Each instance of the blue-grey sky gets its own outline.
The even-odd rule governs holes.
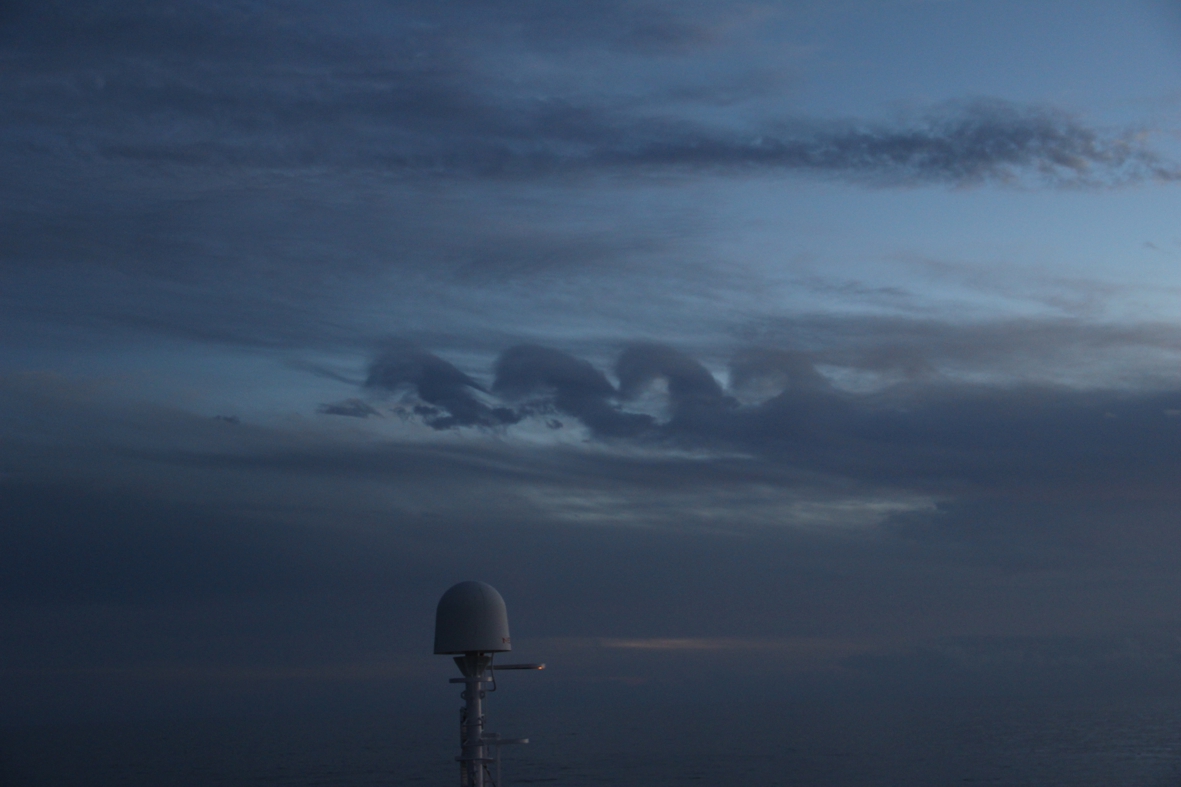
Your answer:
[[[776,668],[804,686],[1113,685],[1132,675],[1156,688],[1177,683],[1181,456],[1181,89],[1181,9],[1170,3],[847,0],[836,2],[258,2],[11,2],[0,4],[0,608],[0,676],[10,717],[236,711],[241,696],[356,697],[357,686],[410,684],[448,674],[428,653],[434,601],[455,580],[485,579],[506,595],[521,655],[568,666],[546,676],[557,688],[585,677],[659,687],[671,674],[656,657],[738,683]]]

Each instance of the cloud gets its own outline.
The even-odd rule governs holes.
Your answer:
[[[798,121],[779,132],[761,133],[750,139],[723,136],[704,129],[670,129],[663,139],[638,134],[629,149],[603,150],[595,154],[605,160],[651,167],[813,173],[882,184],[935,183],[971,184],[986,181],[1009,183],[1036,182],[1046,185],[1110,185],[1147,180],[1174,181],[1181,178],[1181,167],[1151,150],[1135,132],[1102,132],[1054,108],[983,99],[935,106],[911,123],[895,124],[856,122],[818,124]]]
[[[764,399],[788,389],[822,390],[831,388],[830,382],[815,369],[815,356],[801,351],[758,347],[741,349],[730,362],[730,387],[736,393],[760,396]]]
[[[7,209],[0,219],[0,318],[17,362],[76,369],[109,363],[100,386],[34,376],[0,381],[0,624],[0,661],[16,670],[7,690],[38,670],[68,705],[88,693],[48,672],[159,662],[161,675],[314,676],[400,654],[429,663],[430,609],[450,581],[484,577],[509,598],[516,633],[602,642],[592,660],[617,659],[645,675],[642,658],[747,658],[760,683],[782,656],[811,654],[846,671],[929,679],[907,643],[962,633],[972,663],[972,638],[1149,629],[1171,619],[1181,581],[1175,521],[1181,400],[1174,326],[1015,319],[986,323],[846,315],[783,316],[777,292],[725,260],[744,199],[716,191],[716,178],[810,178],[877,187],[994,183],[1044,187],[1099,187],[1177,179],[1177,169],[1139,129],[1107,128],[1045,105],[983,99],[934,104],[905,116],[826,119],[791,115],[786,68],[773,79],[730,66],[722,8],[654,3],[263,3],[18,3],[1,9],[0,166]],[[923,307],[914,288],[865,285],[824,295],[873,299],[883,309]],[[862,638],[900,643],[898,665],[845,658]],[[1073,314],[1094,319],[1100,296],[1075,287]],[[192,354],[193,341],[237,344],[233,352]],[[385,417],[385,401],[430,427]],[[190,413],[158,403],[208,398]],[[315,411],[356,421],[289,415]]]
[[[634,397],[655,380],[662,377],[667,380],[670,397],[678,404],[696,402],[708,405],[719,402],[723,396],[721,387],[705,367],[696,361],[670,347],[653,344],[627,346],[616,363],[615,370],[620,380],[621,393],[626,398]]]
[[[33,161],[71,167],[117,165],[126,177],[155,168],[176,172],[190,167],[306,171],[359,168],[426,178],[555,180],[611,172],[639,176],[689,173],[810,175],[880,185],[1007,183],[1044,186],[1103,186],[1179,179],[1181,168],[1154,150],[1140,129],[1106,131],[1055,108],[986,98],[937,104],[896,122],[860,119],[830,120],[785,116],[735,127],[702,123],[694,111],[710,91],[679,89],[678,100],[652,111],[634,99],[634,85],[606,85],[593,93],[562,83],[522,86],[512,66],[482,68],[483,61],[505,63],[524,46],[542,61],[561,66],[569,56],[569,41],[604,50],[624,48],[642,60],[702,51],[716,20],[660,5],[611,3],[586,12],[563,6],[561,11],[451,4],[441,6],[352,4],[345,15],[259,3],[250,7],[58,6],[16,15],[2,44],[16,63],[0,91],[0,104],[10,121],[3,133],[8,167],[20,170]],[[85,69],[66,53],[87,52]]]
[[[1181,428],[1169,412],[1181,407],[1181,390],[1120,391],[1025,383],[986,384],[936,377],[858,392],[836,388],[815,369],[812,354],[763,348],[740,351],[732,362],[734,394],[749,397],[746,405],[726,391],[702,363],[672,348],[651,343],[626,346],[614,366],[619,388],[590,363],[554,349],[531,345],[511,347],[497,358],[491,396],[503,398],[503,408],[485,404],[468,392],[480,388],[470,377],[440,359],[420,352],[387,351],[372,365],[368,387],[415,386],[421,399],[437,409],[419,411],[437,429],[510,424],[555,410],[577,418],[598,438],[648,447],[664,446],[748,454],[772,465],[847,481],[868,488],[893,488],[934,495],[1049,495],[1051,499],[1080,495],[1089,499],[1173,500],[1177,495],[1168,479],[1179,467],[1174,450]],[[656,380],[665,380],[671,418],[664,424],[627,407]],[[749,400],[751,390],[760,390],[761,399]]]
[[[11,670],[74,670],[188,664],[192,669],[313,670],[400,654],[429,661],[430,610],[449,583],[477,576],[497,586],[509,602],[517,637],[575,637],[613,646],[597,649],[589,674],[657,675],[648,658],[716,658],[719,671],[774,656],[921,687],[928,678],[920,646],[936,638],[963,637],[937,653],[968,653],[943,670],[949,680],[1006,656],[973,650],[981,637],[1060,637],[1149,632],[1171,618],[1181,576],[1175,525],[1178,421],[1154,410],[1167,395],[941,386],[857,395],[800,385],[786,390],[847,409],[835,423],[818,420],[791,397],[720,409],[709,429],[684,422],[590,443],[560,444],[516,441],[511,430],[461,429],[401,439],[394,419],[359,439],[362,422],[339,430],[330,418],[230,425],[205,416],[131,403],[97,387],[35,375],[0,379],[0,473],[0,619],[13,635],[0,642],[4,664]],[[560,370],[614,403],[595,366],[533,348],[522,352],[522,407],[547,391]],[[697,361],[647,344],[644,367],[697,378]],[[436,365],[403,349],[387,367]],[[58,685],[60,676],[46,675],[30,700]],[[1059,657],[1095,660],[1067,643]],[[460,387],[472,375],[439,372]],[[0,677],[27,686],[30,672]],[[423,371],[390,379],[423,379]]]
[[[351,398],[340,402],[322,404],[317,408],[317,412],[324,414],[361,418],[366,418],[373,416],[381,417],[381,413],[371,405],[363,400],[355,398]]]
[[[552,407],[579,419],[597,434],[612,437],[634,436],[648,430],[655,422],[649,415],[623,412],[611,402],[619,395],[604,373],[594,368],[590,363],[557,350],[533,345],[520,345],[504,351],[496,361],[493,392],[511,398],[518,398],[532,394],[542,394],[552,397]]]
[[[707,416],[717,410],[732,405],[733,401],[724,395],[722,388],[709,371],[697,361],[670,347],[653,344],[637,344],[626,348],[615,363],[615,371],[620,381],[621,395],[626,399],[634,398],[655,380],[662,379],[667,382],[669,399],[672,405],[674,422],[698,416]]]
[[[359,349],[390,333],[438,348],[441,334],[491,352],[521,341],[545,343],[554,329],[617,345],[635,335],[667,340],[684,331],[744,330],[741,321],[767,305],[746,296],[766,282],[743,280],[716,254],[724,221],[701,207],[696,189],[667,188],[671,178],[812,177],[882,185],[994,182],[1063,185],[1171,177],[1168,163],[1151,152],[1151,135],[1106,129],[1044,106],[981,99],[939,104],[903,117],[822,119],[792,116],[777,93],[764,95],[758,109],[715,124],[709,90],[739,91],[753,78],[696,58],[716,55],[710,33],[732,13],[720,7],[611,3],[587,8],[468,4],[386,4],[358,1],[330,12],[310,4],[17,4],[0,35],[9,71],[0,87],[0,105],[9,121],[0,132],[0,167],[8,209],[0,219],[1,321],[79,325],[96,334],[170,335],[200,342],[275,348]],[[635,63],[626,80],[613,72],[589,90],[581,81],[603,64],[590,54],[626,50]],[[720,301],[731,292],[740,296],[689,328],[677,298],[683,293]],[[634,30],[660,31],[668,47],[630,46]],[[670,86],[669,62],[700,64],[682,71]],[[523,286],[547,297],[513,300]],[[588,293],[609,295],[587,311]]]
[[[480,385],[453,365],[434,355],[408,347],[396,346],[384,350],[370,365],[364,387],[392,392],[404,387],[412,388],[425,405],[417,405],[414,411],[436,430],[464,426],[496,426],[515,423],[519,417],[509,408],[490,408],[475,397],[471,391],[484,391]]]
[[[1069,319],[1006,318],[982,321],[957,321],[888,316],[817,315],[774,317],[760,320],[746,331],[750,344],[805,355],[804,362],[879,375],[890,382],[934,380],[949,377],[967,377],[992,381],[1000,385],[1020,383],[1096,388],[1122,378],[1130,387],[1158,388],[1176,386],[1178,379],[1170,370],[1177,365],[1181,331],[1169,323],[1149,321],[1127,323]]]

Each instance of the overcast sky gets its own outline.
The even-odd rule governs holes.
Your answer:
[[[839,0],[830,3],[450,1],[234,2],[9,2],[0,4],[0,611],[0,689],[7,718],[238,710],[243,695],[314,699],[450,678],[448,664],[429,655],[435,601],[453,582],[480,578],[502,590],[521,658],[549,661],[552,688],[586,679],[659,688],[672,669],[729,677],[776,674],[809,686],[1097,683],[1108,687],[1135,674],[1157,686],[1177,684],[1181,639],[1181,228],[1181,8],[1162,2]]]

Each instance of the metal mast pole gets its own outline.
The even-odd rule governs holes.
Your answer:
[[[528,743],[528,738],[504,739],[498,734],[484,732],[483,686],[487,684],[496,689],[494,673],[495,669],[528,670],[544,669],[545,664],[514,664],[494,666],[492,662],[495,653],[512,651],[504,600],[495,589],[485,583],[470,581],[455,584],[441,598],[437,607],[434,652],[440,655],[451,655],[464,677],[450,679],[451,683],[465,685],[462,696],[466,703],[460,712],[461,755],[457,759],[460,764],[460,787],[499,787],[500,777],[499,759],[501,745]],[[490,766],[496,761],[495,774]]]
[[[484,717],[482,705],[484,677],[491,659],[489,653],[469,652],[454,658],[465,678],[455,681],[465,683],[463,697],[466,701],[461,718],[461,787],[485,787],[485,764],[491,760],[487,757],[484,735]]]

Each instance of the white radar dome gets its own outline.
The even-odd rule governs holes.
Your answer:
[[[476,651],[483,652],[511,652],[511,646],[505,601],[491,585],[476,581],[466,581],[452,586],[442,597],[437,605],[434,654],[457,654]]]

